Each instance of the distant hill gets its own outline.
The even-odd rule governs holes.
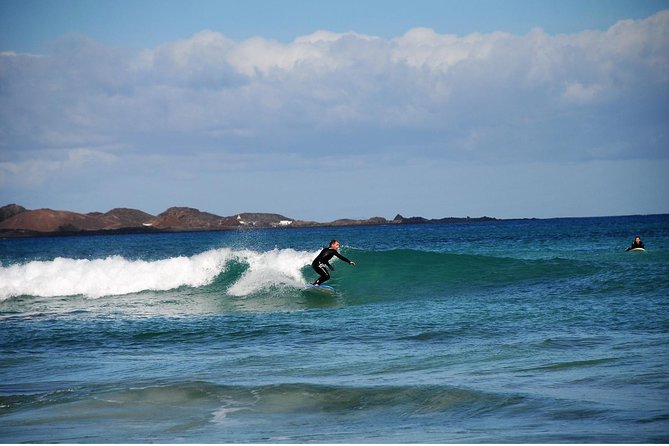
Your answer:
[[[147,223],[149,225],[159,229],[175,231],[192,230],[211,230],[227,228],[233,228],[238,226],[233,220],[229,220],[219,216],[205,212],[202,212],[197,209],[185,207],[173,207],[168,209]]]
[[[68,211],[47,209],[29,210],[16,204],[11,204],[0,208],[0,237],[24,237],[28,236],[86,234],[98,233],[105,234],[135,232],[166,232],[227,230],[245,228],[310,227],[438,223],[470,222],[496,220],[490,217],[472,218],[451,217],[440,219],[426,219],[422,217],[414,217],[406,218],[398,214],[392,221],[381,217],[374,217],[367,219],[340,219],[325,223],[296,220],[279,214],[267,213],[243,213],[224,217],[187,207],[172,207],[157,216],[136,209],[116,208],[105,213],[95,212],[84,214]]]
[[[11,217],[5,220],[0,223],[0,229],[11,230],[19,230],[31,232],[46,232],[77,231],[86,231],[102,229],[101,219],[95,216],[87,215],[66,211],[56,211],[49,209],[40,209],[38,210],[27,210]]]
[[[11,204],[0,208],[0,222],[1,222],[9,218],[26,211],[26,208],[23,207],[16,204]]]
[[[104,225],[101,229],[116,229],[125,228],[140,227],[155,217],[152,215],[142,211],[134,209],[122,208],[115,208],[103,214],[95,213],[89,213],[88,216],[97,216]]]

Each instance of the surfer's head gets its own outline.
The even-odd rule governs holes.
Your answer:
[[[339,241],[335,239],[334,239],[330,241],[329,246],[331,248],[337,250],[339,249],[340,245]]]

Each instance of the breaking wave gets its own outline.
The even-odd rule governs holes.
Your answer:
[[[295,251],[291,249],[274,250],[260,253],[248,250],[236,250],[222,248],[208,251],[189,257],[182,256],[153,261],[139,260],[129,260],[120,256],[112,256],[102,259],[84,259],[58,258],[48,261],[32,261],[27,263],[0,267],[0,300],[24,295],[46,297],[81,295],[94,298],[148,291],[165,291],[182,287],[201,287],[212,283],[234,263],[242,264],[246,267],[241,277],[230,286],[227,292],[235,296],[247,295],[270,285],[281,284],[298,287],[306,284],[300,270],[312,260],[316,253]]]
[[[47,261],[36,261],[0,267],[0,300],[21,296],[55,297],[80,295],[91,298],[122,295],[147,291],[166,291],[186,287],[198,288],[214,285],[209,291],[240,297],[278,288],[300,289],[317,276],[308,266],[318,252],[278,249],[262,252],[245,249],[218,248],[190,256],[181,256],[158,260],[131,260],[118,255],[100,259],[85,259],[59,258]],[[344,254],[357,262],[354,269],[335,259],[332,284],[350,296],[354,294],[363,298],[397,295],[398,290],[419,294],[430,293],[436,290],[451,292],[466,289],[497,288],[530,283],[582,279],[588,276],[592,281],[607,268],[598,264],[567,259],[537,260],[523,260],[501,257],[407,250],[373,251],[350,249]],[[607,272],[606,281],[616,279]]]

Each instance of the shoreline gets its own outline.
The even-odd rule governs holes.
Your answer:
[[[92,236],[106,236],[139,234],[140,235],[155,235],[175,233],[194,233],[240,231],[269,230],[287,230],[348,227],[404,226],[409,225],[433,225],[492,222],[523,220],[538,220],[534,218],[518,219],[501,219],[486,217],[485,219],[481,218],[460,219],[456,221],[435,221],[394,223],[390,220],[383,223],[355,223],[345,224],[329,222],[290,226],[266,226],[226,227],[214,229],[207,228],[199,229],[195,228],[185,229],[161,229],[150,227],[132,227],[112,229],[84,230],[63,230],[46,232],[21,229],[14,230],[0,229],[0,240],[38,238]]]
[[[156,234],[178,232],[193,232],[265,229],[275,228],[280,229],[394,225],[442,223],[440,224],[500,221],[492,217],[447,217],[439,219],[429,219],[421,217],[404,217],[398,213],[392,221],[382,217],[373,217],[366,219],[340,219],[329,222],[322,222],[298,220],[278,214],[266,213],[241,213],[224,217],[187,207],[172,207],[157,216],[136,209],[116,208],[105,213],[93,212],[85,214],[69,211],[46,209],[29,210],[17,204],[11,204],[0,208],[0,239],[45,237],[53,236],[105,235],[128,234]]]
[[[59,211],[48,209],[29,210],[14,203],[0,208],[0,239],[18,239],[48,237],[69,237],[93,235],[156,234],[191,232],[210,232],[240,230],[273,229],[326,228],[374,226],[480,223],[487,222],[552,220],[567,219],[626,217],[664,215],[668,214],[638,214],[614,216],[562,217],[541,218],[535,217],[518,218],[472,217],[447,217],[435,219],[429,219],[422,217],[404,217],[398,213],[392,221],[382,217],[373,217],[366,219],[340,219],[328,222],[307,221],[294,219],[279,214],[265,213],[241,213],[225,217],[186,207],[173,207],[156,216],[144,212],[136,209],[116,208],[106,213],[94,212],[84,214],[68,211]]]

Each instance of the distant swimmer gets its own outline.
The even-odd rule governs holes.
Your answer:
[[[639,236],[636,236],[631,246],[626,249],[626,251],[628,251],[636,249],[645,249],[644,243],[641,240]]]
[[[313,269],[319,274],[319,278],[313,283],[314,286],[318,286],[330,279],[330,275],[327,270],[328,268],[334,271],[334,267],[328,262],[335,256],[353,266],[355,266],[355,262],[348,259],[339,253],[340,243],[336,240],[332,240],[327,248],[323,248],[317,257],[313,260],[312,265]]]

